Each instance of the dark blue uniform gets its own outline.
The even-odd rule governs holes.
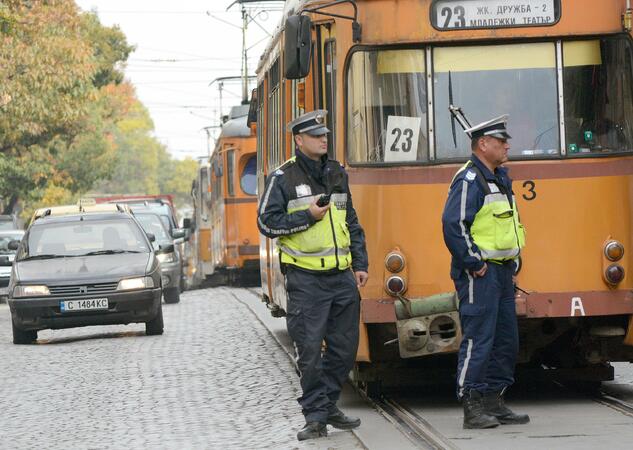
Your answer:
[[[459,299],[459,309],[463,338],[460,349],[457,376],[457,390],[460,398],[472,389],[481,393],[501,392],[514,382],[514,371],[518,349],[518,335],[513,277],[516,267],[515,261],[500,263],[487,261],[488,269],[484,277],[474,277],[473,273],[483,268],[484,262],[477,246],[470,235],[470,228],[477,213],[483,205],[486,187],[512,196],[512,182],[505,168],[498,167],[493,174],[474,154],[470,159],[474,168],[468,168],[457,174],[451,185],[442,218],[444,239],[452,256],[451,277],[454,281]]]
[[[287,311],[287,327],[296,347],[303,395],[298,399],[307,422],[327,423],[329,416],[337,411],[336,405],[342,386],[354,364],[359,337],[360,298],[353,272],[349,270],[312,271],[289,264],[285,268],[288,299]],[[286,163],[269,177],[259,209],[258,225],[261,232],[271,238],[292,234],[305,230],[316,222],[306,209],[288,214],[287,206],[290,195],[298,183],[308,185],[313,194],[331,192],[328,179],[330,173],[340,173],[343,178],[338,181],[342,190],[347,193],[346,222],[350,234],[353,271],[367,271],[368,261],[363,230],[358,221],[352,202],[345,171],[336,161],[328,160],[325,155],[320,162],[313,161],[297,150],[292,169]],[[325,339],[327,349],[322,353],[322,343]]]

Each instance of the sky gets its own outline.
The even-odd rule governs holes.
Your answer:
[[[149,110],[155,126],[155,135],[167,148],[174,158],[181,159],[187,157],[197,158],[207,156],[210,148],[205,127],[218,127],[222,113],[228,114],[230,107],[241,103],[242,89],[240,80],[224,82],[222,93],[222,111],[220,111],[220,96],[217,82],[208,86],[215,78],[241,75],[242,31],[241,6],[236,4],[227,10],[234,0],[183,0],[176,2],[168,0],[75,0],[83,11],[96,11],[102,24],[107,26],[118,25],[127,37],[128,42],[137,48],[129,57],[125,71],[126,78],[135,86],[138,98]],[[254,75],[258,61],[280,19],[283,1],[248,5],[248,10],[255,19],[248,24],[247,38],[249,75]],[[208,128],[213,135],[219,134],[218,128]],[[248,93],[256,84],[252,81]]]

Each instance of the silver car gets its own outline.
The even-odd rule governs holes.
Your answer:
[[[5,298],[7,295],[7,288],[9,284],[12,267],[17,249],[15,248],[17,243],[21,241],[24,235],[24,230],[4,230],[0,231],[0,298]],[[12,241],[15,244],[11,245]]]

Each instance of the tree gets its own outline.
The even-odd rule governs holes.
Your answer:
[[[44,146],[56,135],[74,135],[80,130],[81,120],[85,114],[94,89],[92,81],[97,69],[92,49],[82,34],[82,23],[75,4],[70,0],[34,0],[27,2],[19,0],[6,0],[3,4],[4,23],[11,26],[2,27],[0,51],[0,100],[0,152],[20,155],[34,145]]]
[[[124,34],[116,27],[103,27],[93,13],[80,14],[72,0],[32,0],[28,2],[9,0],[0,4],[0,120],[0,164],[5,167],[4,179],[12,179],[13,183],[0,182],[0,196],[9,199],[4,212],[12,212],[19,198],[35,202],[46,191],[47,185],[76,193],[90,189],[97,180],[108,176],[114,162],[115,146],[112,137],[116,122],[124,115],[132,102],[133,90],[129,88],[116,92],[116,88],[123,81],[122,66],[133,48],[127,44]]]

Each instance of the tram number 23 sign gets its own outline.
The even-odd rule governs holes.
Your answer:
[[[443,30],[468,29],[501,28],[554,25],[560,18],[560,0],[436,0],[431,5],[431,22],[436,29]]]
[[[419,137],[422,119],[420,117],[388,116],[385,155],[384,162],[405,162],[416,161]]]

